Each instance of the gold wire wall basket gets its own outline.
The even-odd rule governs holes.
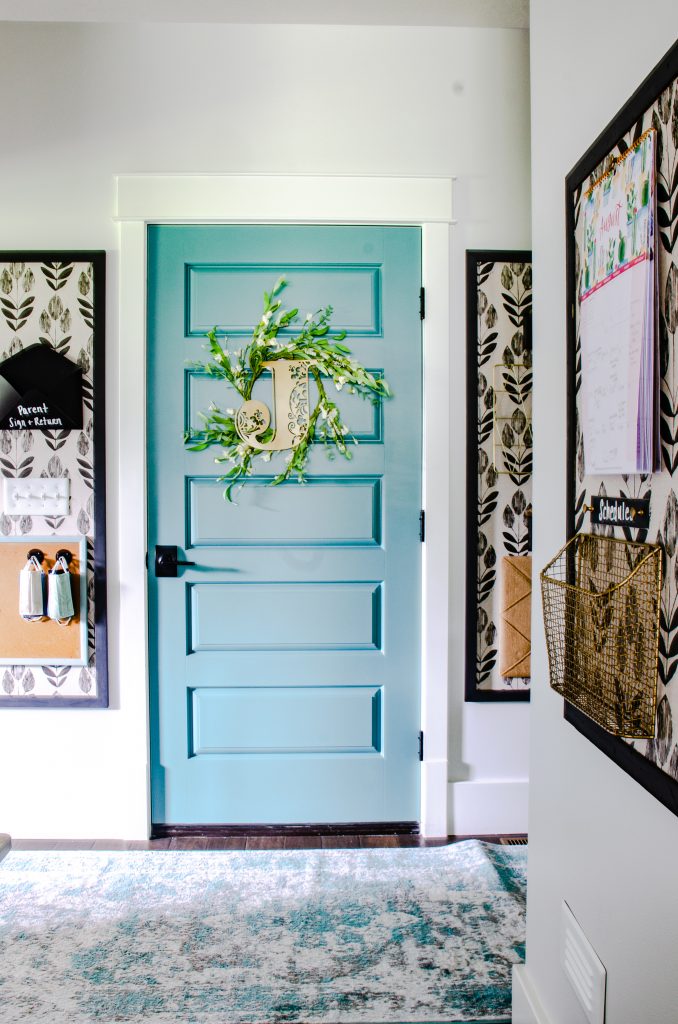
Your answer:
[[[551,687],[611,734],[630,738],[651,738],[655,733],[657,676],[662,565],[660,547],[602,536],[577,535],[564,546],[540,574]]]

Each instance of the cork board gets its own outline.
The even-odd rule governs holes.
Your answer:
[[[86,588],[82,584],[86,563],[86,546],[82,537],[46,537],[26,536],[22,538],[3,538],[0,542],[0,664],[49,665],[84,665],[87,661],[87,633]],[[74,616],[67,625],[61,625],[47,618],[36,622],[27,622],[19,615],[19,574],[26,563],[29,550],[37,547],[45,556],[41,566],[46,573],[55,565],[57,551],[65,549],[71,552],[72,560],[69,566],[73,596]]]

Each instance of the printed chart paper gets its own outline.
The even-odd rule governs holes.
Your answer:
[[[655,229],[655,131],[650,130],[616,162],[614,168],[594,185],[583,198],[584,248],[580,296],[580,319],[582,362],[582,423],[586,473],[645,473],[653,471],[658,460],[657,399],[657,380],[654,235]]]

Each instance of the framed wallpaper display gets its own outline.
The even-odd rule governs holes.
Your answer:
[[[532,274],[530,251],[475,251],[467,251],[467,555],[466,590],[466,701],[529,700],[532,506]]]
[[[99,708],[108,706],[105,537],[105,398],[104,373],[105,253],[100,251],[0,251],[0,571],[2,578],[0,641],[0,707]]]
[[[567,226],[568,389],[568,483],[567,536],[585,533],[661,545],[663,556],[663,584],[661,594],[656,720],[653,739],[626,739],[614,737],[565,700],[565,718],[665,805],[678,814],[678,354],[675,347],[678,340],[678,47],[676,43],[569,174],[566,180]],[[659,396],[657,454],[641,457],[640,439],[632,454],[645,471],[615,472],[614,464],[605,465],[606,452],[584,452],[585,394],[582,385],[582,334],[586,324],[581,305],[591,293],[590,268],[590,215],[585,208],[600,187],[613,189],[614,169],[647,157],[641,171],[648,187],[638,193],[629,170],[625,195],[615,205],[624,221],[610,242],[610,260],[629,264],[628,239],[645,206],[650,208],[652,316],[657,333],[653,359],[658,360]],[[616,514],[601,517],[601,502]],[[615,510],[631,510],[621,524]],[[620,455],[624,466],[630,456]],[[627,629],[634,629],[631,615]],[[651,199],[656,193],[656,211]]]

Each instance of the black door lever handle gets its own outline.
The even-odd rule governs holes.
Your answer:
[[[155,549],[155,573],[156,577],[178,577],[178,566],[194,566],[196,563],[192,561],[178,559],[178,548],[174,545],[158,545]]]

